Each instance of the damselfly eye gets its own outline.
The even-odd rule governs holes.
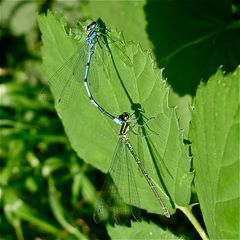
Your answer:
[[[91,31],[96,28],[97,23],[94,21],[92,23],[88,25],[86,29],[87,31]]]
[[[119,119],[123,121],[127,121],[129,118],[129,114],[126,112],[122,113],[119,117]]]

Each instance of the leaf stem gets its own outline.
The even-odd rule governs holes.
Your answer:
[[[207,240],[209,239],[206,233],[195,217],[192,212],[192,205],[185,207],[177,206],[177,208],[183,212],[193,225],[203,240]]]

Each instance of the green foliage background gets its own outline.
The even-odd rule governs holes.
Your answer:
[[[143,197],[143,222],[132,223],[131,227],[117,226],[112,223],[97,225],[92,220],[93,207],[104,179],[104,175],[93,167],[107,172],[117,139],[118,128],[100,115],[89,103],[84,91],[79,96],[80,108],[76,105],[67,110],[57,108],[58,116],[50,94],[43,102],[41,96],[47,80],[76,47],[77,42],[70,39],[64,32],[64,19],[60,17],[58,22],[42,18],[39,22],[42,34],[49,39],[43,39],[44,46],[40,52],[42,41],[37,23],[37,13],[46,13],[48,9],[61,12],[71,25],[75,26],[77,20],[95,19],[100,17],[108,27],[122,31],[126,44],[125,48],[133,63],[134,68],[125,66],[121,70],[121,59],[116,60],[124,80],[131,74],[131,82],[125,83],[134,103],[141,103],[148,117],[156,116],[151,126],[159,132],[159,136],[150,137],[155,155],[165,164],[173,179],[169,179],[163,166],[144,161],[146,167],[155,181],[162,187],[156,172],[163,173],[163,180],[172,203],[164,200],[173,215],[176,209],[189,209],[191,203],[200,202],[193,209],[194,214],[211,239],[239,239],[239,233],[239,91],[240,71],[238,66],[240,57],[240,7],[237,1],[195,1],[190,4],[185,1],[29,1],[1,1],[1,64],[0,75],[1,79],[0,92],[1,116],[0,169],[0,239],[30,239],[34,238],[59,239],[152,239],[173,239],[177,238],[192,239],[200,238],[193,226],[179,210],[168,220],[151,213],[160,213],[158,208],[148,202],[152,200],[142,177],[137,173],[140,193]],[[133,106],[117,83],[117,78],[111,77],[112,82],[102,82],[96,95],[103,105],[116,115],[124,111],[132,111]],[[135,136],[131,136],[131,140],[142,159],[151,159],[150,150],[145,140],[140,140]],[[165,68],[163,74],[151,66],[151,59],[143,50],[151,48],[159,68]],[[116,89],[112,97],[117,101],[113,104],[109,104],[108,95],[103,89]],[[66,41],[55,47],[51,40],[55,38]],[[111,76],[114,76],[110,61],[104,61]],[[144,97],[150,85],[155,87],[149,98]],[[141,78],[134,78],[134,72],[144,72]],[[98,70],[99,79],[106,79],[104,73]],[[164,77],[171,86],[170,95]],[[196,176],[191,187],[193,172]],[[101,137],[93,139],[93,133]],[[103,149],[102,138],[106,143]],[[41,60],[44,56],[43,67]],[[142,64],[144,58],[146,65]]]

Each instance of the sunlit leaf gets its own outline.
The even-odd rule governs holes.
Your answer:
[[[93,85],[96,81],[100,82],[98,91],[93,93],[97,100],[107,111],[116,116],[126,111],[134,114],[139,123],[143,123],[143,136],[139,143],[139,136],[130,133],[130,141],[144,164],[149,174],[153,179],[162,195],[163,200],[172,213],[174,209],[174,202],[180,205],[188,205],[190,198],[190,187],[193,176],[190,172],[190,161],[187,148],[184,144],[174,109],[168,107],[168,97],[169,89],[162,77],[160,70],[154,67],[151,56],[135,44],[125,44],[120,34],[112,30],[108,35],[110,49],[108,53],[106,46],[97,46],[94,55],[98,57],[98,62],[91,66],[98,74],[98,79],[95,79],[90,70],[89,82]],[[69,106],[61,106],[61,102],[55,101],[56,107],[70,141],[77,154],[87,162],[107,173],[118,139],[119,126],[100,113],[90,102],[83,86],[83,80],[76,81],[74,76],[66,87],[68,92],[75,92]],[[83,38],[86,38],[86,33],[80,31],[80,42],[69,37],[66,32],[66,23],[63,18],[54,16],[50,11],[47,16],[39,16],[39,23],[44,44],[42,49],[43,57],[43,66],[49,79],[63,65],[63,61],[71,57],[75,50],[81,50],[80,54],[85,51],[81,47],[84,43]],[[145,179],[141,177],[135,163],[132,162],[133,170],[141,199],[141,208],[146,209],[150,212],[161,213],[162,211],[158,204]],[[59,73],[59,82],[55,81],[50,87],[56,100],[60,94],[57,91],[62,77]],[[79,62],[77,71],[81,76],[85,71],[85,60],[80,58],[83,62]],[[61,73],[67,77],[70,65],[68,65],[68,69],[62,68]],[[110,39],[117,39],[119,40],[112,43]],[[75,67],[73,63],[72,68],[72,73]],[[127,203],[130,199],[124,199]]]
[[[208,232],[211,239],[237,239],[239,236],[239,201],[240,196],[239,191],[239,139],[240,109],[239,93],[240,71],[239,67],[234,73],[224,76],[222,71],[220,70],[209,80],[208,84],[201,84],[198,90],[194,105],[193,117],[190,134],[192,143],[192,147],[194,162],[194,166],[196,173],[195,182],[201,208]]]

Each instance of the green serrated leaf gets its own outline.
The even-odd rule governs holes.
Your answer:
[[[109,225],[107,227],[108,233],[112,240],[113,239],[141,239],[181,239],[168,230],[164,230],[162,229],[158,226],[153,223],[139,222],[132,222],[131,227],[132,228],[130,228],[123,226],[117,226],[113,227]]]
[[[190,133],[192,144],[192,149],[194,160],[194,167],[196,171],[195,183],[203,215],[208,232],[211,239],[239,239],[239,204],[240,200],[239,187],[239,142],[240,106],[239,95],[240,67],[234,73],[224,76],[223,72],[220,70],[209,80],[208,84],[201,84],[198,90],[194,104],[193,118]]]
[[[193,176],[189,171],[190,167],[190,160],[188,156],[188,150],[182,143],[182,137],[174,109],[168,108],[168,96],[169,90],[159,70],[154,68],[151,56],[135,44],[125,44],[119,33],[113,31],[109,32],[109,39],[118,39],[116,44],[109,44],[110,52],[106,50],[97,46],[94,55],[99,57],[95,64],[91,66],[89,81],[93,86],[98,79],[99,87],[98,92],[93,92],[94,97],[107,111],[116,116],[126,111],[136,115],[139,121],[146,122],[144,126],[146,137],[141,138],[129,133],[130,141],[151,176],[161,192],[163,200],[172,214],[174,210],[174,203],[181,205],[188,205],[190,198],[190,187]],[[72,94],[74,99],[66,109],[56,102],[57,110],[62,120],[66,132],[73,147],[77,153],[81,157],[88,163],[107,173],[115,148],[119,138],[118,135],[120,127],[100,113],[90,102],[80,80],[66,86],[68,92],[74,92],[78,90],[77,94]],[[67,36],[63,27],[67,23],[48,12],[48,16],[39,16],[39,23],[43,38],[43,64],[48,76],[52,76],[65,59],[69,58],[75,50],[81,50],[81,44],[85,43],[86,33],[80,33],[80,42]],[[144,178],[140,176],[136,164],[132,162],[133,169],[141,201],[141,208],[146,209],[150,212],[163,213],[158,203]],[[79,74],[84,75],[86,60],[82,59],[79,63]],[[50,87],[56,99],[58,95],[55,91],[61,81]],[[143,115],[139,113],[139,108],[144,111]],[[98,77],[92,74],[94,69]],[[62,73],[67,75],[69,69]],[[128,199],[123,199],[128,203]]]

